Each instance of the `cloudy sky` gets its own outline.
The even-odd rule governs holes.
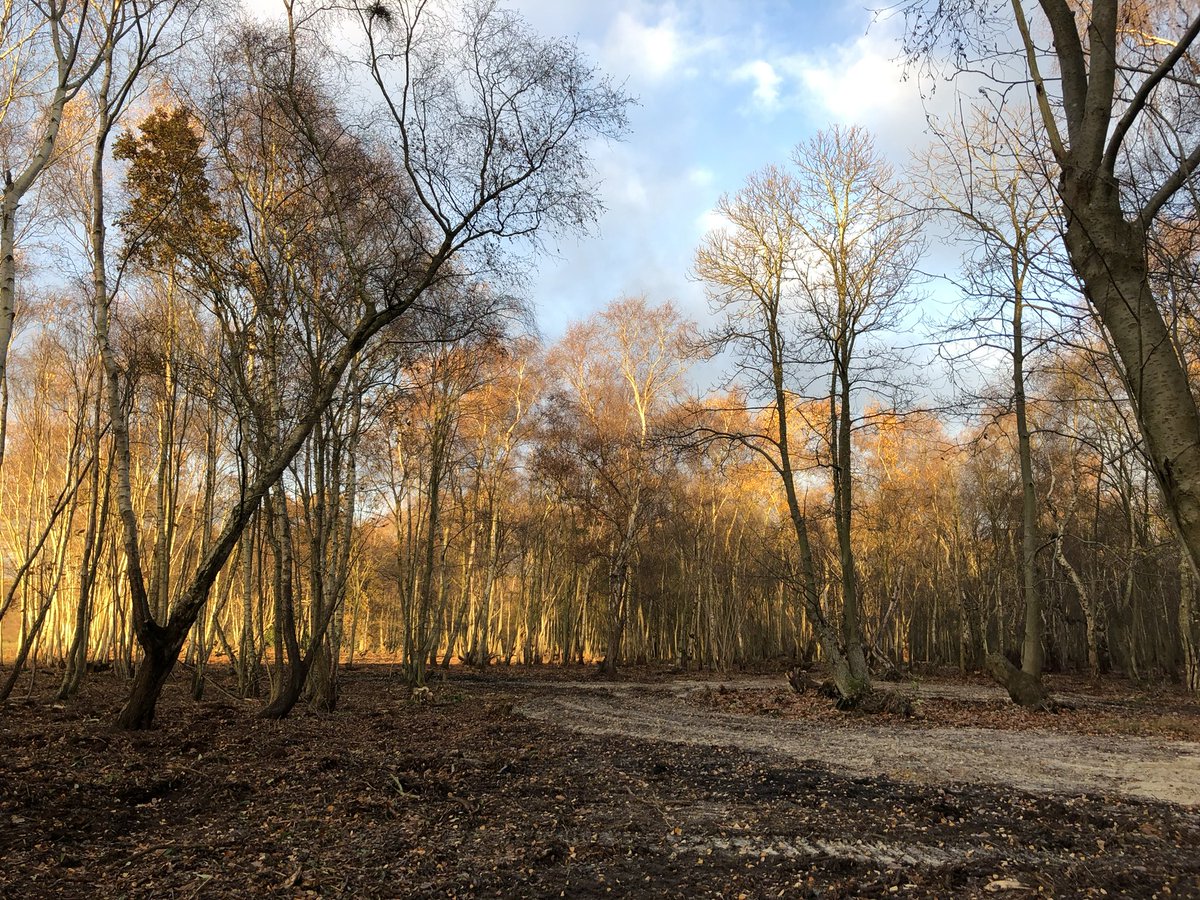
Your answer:
[[[834,122],[863,125],[875,132],[877,144],[900,168],[912,147],[924,143],[924,114],[918,87],[896,61],[900,20],[875,20],[866,0],[522,0],[502,0],[545,35],[573,38],[593,61],[638,100],[626,141],[599,149],[596,155],[606,213],[591,236],[551,242],[552,255],[540,261],[529,285],[543,336],[553,341],[571,320],[582,318],[618,296],[643,293],[653,302],[674,300],[697,320],[707,316],[703,289],[687,277],[696,246],[713,221],[712,211],[721,193],[737,190],[749,173],[769,163],[786,163],[794,146]],[[242,0],[257,16],[277,11],[279,0]]]
[[[616,295],[645,293],[653,301],[673,299],[699,319],[706,311],[702,288],[687,277],[695,247],[711,223],[711,211],[721,193],[736,190],[750,172],[771,162],[786,162],[794,146],[835,121],[871,127],[882,150],[902,164],[910,146],[923,141],[924,117],[917,85],[904,81],[897,61],[899,21],[875,21],[862,0],[829,3],[776,0],[679,0],[670,3],[657,0],[510,0],[542,33],[572,37],[606,71],[639,99],[628,140],[603,151],[598,158],[607,212],[593,237],[559,244],[556,256],[541,263],[533,290],[544,335],[553,339],[569,321],[599,308]]]

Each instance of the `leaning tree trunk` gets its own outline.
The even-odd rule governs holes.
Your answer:
[[[119,718],[118,726],[128,728],[150,727],[159,691],[176,660],[183,640],[204,604],[214,582],[266,494],[273,487],[304,444],[317,421],[330,404],[344,373],[372,338],[411,307],[431,283],[449,255],[449,244],[445,242],[429,263],[424,277],[403,299],[381,311],[370,312],[361,319],[325,371],[325,381],[310,400],[307,411],[282,440],[225,518],[222,530],[192,576],[189,586],[174,606],[166,627],[157,626],[149,617],[137,543],[138,530],[128,477],[129,446],[127,432],[120,423],[119,406],[113,424],[115,452],[125,471],[119,479],[117,497],[124,529],[124,544],[135,608],[145,614],[137,633],[153,670],[138,680]],[[105,360],[110,381],[119,375],[114,359]],[[169,655],[166,673],[158,679],[158,670],[164,654]],[[102,345],[107,347],[107,317]]]
[[[39,607],[35,618],[26,630],[8,676],[0,689],[0,702],[8,699],[23,669],[29,654],[38,640],[47,615],[56,597],[65,567],[70,533],[75,509],[75,505],[73,501],[65,523],[65,533],[58,551],[58,558],[55,564],[55,572],[52,583]]]
[[[1054,703],[1051,699],[1041,680],[1016,667],[1000,653],[990,653],[986,659],[985,666],[987,672],[993,679],[1006,688],[1012,701],[1028,709],[1046,711],[1054,711]]]
[[[1063,530],[1061,524],[1053,536],[1055,559],[1068,577],[1076,591],[1085,618],[1086,638],[1089,672],[1094,679],[1101,674],[1100,636],[1102,629],[1099,605],[1087,587],[1078,571],[1071,563],[1065,554]]]
[[[1099,317],[1115,351],[1145,445],[1146,456],[1163,495],[1168,515],[1187,552],[1194,573],[1200,572],[1200,418],[1186,372],[1152,292],[1149,280],[1146,224],[1124,219],[1114,186],[1069,170],[1064,176],[1063,198],[1069,213],[1066,244],[1074,269],[1080,275],[1086,296]]]
[[[175,628],[152,625],[152,634],[145,637],[139,636],[144,651],[142,660],[136,668],[133,683],[125,704],[116,719],[116,727],[127,730],[143,730],[151,727],[155,716],[157,702],[164,686],[173,669],[186,638],[186,630],[181,635]]]
[[[60,700],[70,699],[78,690],[86,673],[88,642],[91,620],[92,591],[99,571],[100,555],[99,537],[106,531],[109,508],[111,465],[107,471],[103,486],[103,498],[100,502],[101,485],[99,474],[102,392],[102,385],[97,396],[92,453],[95,461],[91,479],[88,521],[79,576],[79,586],[73,635],[65,666],[63,680],[57,696]]]

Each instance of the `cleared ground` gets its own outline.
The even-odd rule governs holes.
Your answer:
[[[1089,735],[1062,729],[1057,716],[1043,715],[1046,727],[1013,732],[996,728],[922,726],[924,722],[877,724],[870,717],[840,716],[838,722],[764,717],[764,710],[782,713],[790,699],[777,678],[733,681],[733,698],[751,700],[743,706],[755,716],[721,711],[736,704],[723,701],[729,693],[710,683],[683,680],[664,684],[622,683],[550,690],[526,701],[518,709],[526,714],[592,734],[615,734],[699,746],[724,746],[774,754],[799,762],[819,762],[846,773],[918,780],[932,784],[967,782],[1007,786],[1042,793],[1105,793],[1200,805],[1200,743],[1154,737]],[[930,684],[882,685],[886,689],[910,693],[919,700],[918,709],[947,699],[988,704],[1005,703],[1003,691],[985,686],[934,682]],[[1113,700],[1076,692],[1063,695],[1085,715],[1102,714]]]
[[[378,666],[347,673],[340,711],[269,723],[254,717],[259,706],[210,689],[207,703],[190,702],[183,677],[169,687],[156,731],[132,735],[108,729],[122,686],[97,675],[74,704],[53,704],[48,677],[29,696],[0,710],[0,897],[650,897],[1115,896],[1200,896],[1200,810],[1197,803],[1195,705],[1176,693],[1146,694],[1117,685],[1062,685],[1079,698],[1079,709],[1051,717],[1012,710],[986,683],[936,682],[896,688],[918,693],[917,718],[847,716],[815,697],[794,697],[775,679],[704,681],[639,671],[632,682],[601,683],[584,671],[498,669],[480,675],[454,670],[428,703],[411,703],[401,679]]]

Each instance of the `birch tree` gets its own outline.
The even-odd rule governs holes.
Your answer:
[[[558,437],[558,458],[546,468],[558,474],[558,483],[566,495],[598,517],[603,524],[600,536],[607,570],[607,642],[601,670],[615,675],[622,648],[629,609],[630,576],[639,541],[650,519],[651,494],[661,474],[662,445],[655,438],[667,405],[687,372],[690,325],[671,304],[652,308],[643,297],[617,300],[591,319],[573,326],[549,355],[549,364],[559,386],[551,414]]]
[[[95,75],[107,67],[108,91],[127,98],[132,84],[112,84],[114,59],[132,42],[135,76],[160,37],[162,28],[182,2],[177,1],[126,3],[121,0],[6,0],[0,12],[0,159],[3,181],[0,197],[0,386],[6,378],[8,352],[13,333],[17,290],[16,249],[20,208],[54,160],[67,105],[76,99]],[[3,460],[3,427],[0,423],[0,465]],[[108,131],[101,122],[97,129]]]
[[[590,140],[622,133],[627,98],[596,74],[571,43],[543,40],[514,15],[485,4],[445,11],[415,3],[370,3],[356,8],[366,44],[366,64],[379,92],[383,121],[396,152],[387,162],[360,172],[356,189],[325,209],[323,224],[338,236],[333,249],[347,275],[347,319],[327,348],[319,372],[236,501],[227,511],[212,543],[178,593],[164,622],[156,619],[148,607],[137,551],[137,527],[126,490],[118,490],[138,638],[145,654],[118,723],[125,728],[145,728],[152,722],[158,696],[214,583],[252,517],[306,441],[339,390],[343,377],[376,336],[449,282],[498,270],[501,246],[512,239],[532,239],[546,228],[585,228],[597,211],[587,147]],[[366,249],[354,238],[357,228],[378,237]],[[306,126],[293,118],[289,126],[303,139]]]

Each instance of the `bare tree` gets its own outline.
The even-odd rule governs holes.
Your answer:
[[[707,426],[700,430],[710,438],[735,439],[761,454],[782,480],[799,558],[799,593],[844,701],[854,702],[870,690],[870,673],[865,657],[852,532],[853,508],[852,433],[861,414],[859,389],[882,381],[882,355],[872,358],[865,345],[874,335],[895,325],[919,254],[918,223],[908,212],[889,169],[875,153],[869,135],[858,129],[824,133],[796,150],[796,173],[771,167],[753,175],[736,195],[722,198],[717,210],[730,224],[711,233],[696,255],[696,273],[708,288],[712,308],[725,319],[710,338],[714,347],[733,349],[749,391],[766,401],[771,417],[769,433],[732,435]],[[825,455],[833,475],[834,511],[843,599],[841,623],[835,626],[823,602],[811,545],[809,517],[803,497],[805,476],[797,462],[797,421],[806,419],[802,398],[813,396],[812,385],[822,381],[829,387],[822,397],[824,428],[807,415],[809,428],[824,436]]]
[[[1022,668],[1027,675],[1040,678],[1043,665],[1044,609],[1036,558],[1040,548],[1039,507],[1034,478],[1034,453],[1027,399],[1028,358],[1043,344],[1036,327],[1052,330],[1053,304],[1049,296],[1059,285],[1050,274],[1059,244],[1058,209],[1037,153],[1036,135],[1028,118],[978,110],[950,123],[933,122],[938,139],[927,160],[923,186],[933,207],[947,215],[958,243],[966,245],[964,293],[979,305],[964,325],[974,349],[999,350],[1009,358],[1012,407],[1015,419],[1018,461],[1022,491],[1022,582],[1025,604]]]
[[[802,327],[824,351],[816,362],[826,368],[829,388],[824,398],[828,411],[828,464],[832,474],[834,519],[838,542],[842,592],[842,638],[853,677],[869,684],[870,674],[864,650],[860,590],[854,551],[853,518],[854,509],[853,434],[862,417],[860,393],[865,389],[883,387],[896,349],[878,340],[899,325],[921,251],[919,218],[913,215],[889,164],[876,152],[871,135],[861,128],[832,128],[798,148],[793,157],[797,172],[794,205],[789,211],[800,238],[793,261],[806,321]]]
[[[1200,136],[1195,113],[1200,97],[1193,46],[1200,31],[1200,19],[1190,4],[1166,2],[1142,5],[1103,0],[1081,7],[1064,0],[1041,0],[1033,10],[1020,0],[1011,0],[1009,17],[976,3],[908,4],[910,56],[929,61],[948,45],[957,66],[985,52],[995,62],[1005,50],[1030,87],[1040,126],[1061,175],[1056,185],[1066,221],[1064,239],[1070,261],[1117,357],[1151,465],[1174,526],[1190,557],[1193,572],[1200,571],[1200,418],[1182,358],[1151,285],[1151,242],[1156,223],[1196,217],[1195,175],[1200,161]],[[989,68],[1004,73],[999,62]]]
[[[373,338],[448,281],[495,272],[501,243],[516,238],[535,238],[544,227],[583,227],[593,219],[598,206],[589,176],[588,140],[621,133],[627,99],[595,74],[571,43],[541,40],[518,17],[485,4],[444,12],[416,3],[370,3],[356,10],[368,47],[368,67],[376,83],[397,148],[394,161],[362,171],[358,189],[324,211],[347,277],[352,311],[286,430],[281,431],[225,519],[215,539],[178,595],[165,622],[156,621],[148,606],[138,557],[137,523],[124,489],[118,491],[138,637],[145,655],[118,723],[125,728],[147,728],[153,718],[156,701],[215,580],[259,506],[306,441],[338,391],[344,376]],[[358,229],[391,239],[378,241],[366,259],[354,238]]]
[[[800,236],[792,210],[794,187],[790,174],[771,166],[750,176],[735,195],[722,197],[716,209],[731,225],[711,232],[697,252],[695,270],[708,289],[711,309],[723,316],[723,323],[708,337],[713,348],[734,350],[737,368],[752,398],[765,400],[769,415],[766,429],[749,431],[702,425],[698,430],[701,437],[736,441],[758,454],[778,476],[785,492],[798,573],[791,579],[843,698],[857,697],[865,688],[852,672],[836,628],[823,602],[813,552],[803,468],[798,462],[798,438],[793,436],[796,400],[791,387],[795,373],[797,344],[795,252]]]
[[[663,452],[656,435],[669,400],[678,391],[689,364],[690,325],[670,303],[652,308],[643,297],[619,299],[588,321],[574,325],[549,355],[549,364],[560,385],[551,416],[558,438],[558,459],[546,468],[556,472],[563,493],[599,517],[604,524],[601,537],[608,572],[607,645],[601,669],[608,675],[615,674],[621,653],[629,609],[630,574],[639,541],[650,519],[650,495],[660,475],[658,460]]]

